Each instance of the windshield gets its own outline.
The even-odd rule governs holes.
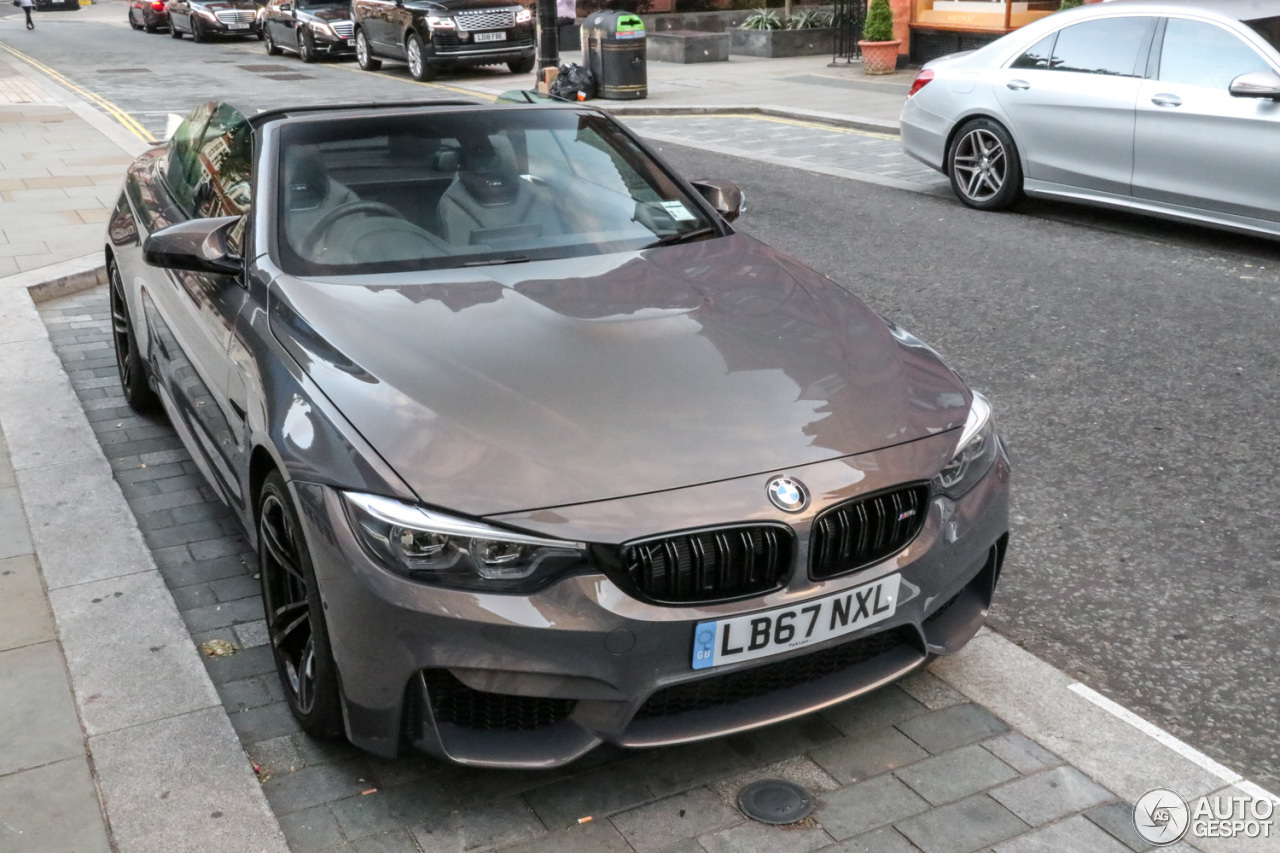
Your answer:
[[[1260,35],[1276,50],[1280,52],[1280,17],[1269,18],[1247,21],[1243,22]]]
[[[526,107],[377,117],[321,119],[286,126],[281,132],[279,205],[280,263],[292,275],[349,274],[492,264],[633,250],[683,240],[719,236],[721,228],[609,118],[570,110]]]

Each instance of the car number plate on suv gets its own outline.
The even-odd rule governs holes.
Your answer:
[[[246,23],[227,23],[228,29],[239,30],[249,29],[250,25]]]
[[[507,32],[483,32],[481,33],[476,33],[474,37],[476,42],[486,42],[503,41],[507,39]]]
[[[814,599],[786,607],[719,620],[699,623],[695,626],[692,668],[696,670],[760,658],[817,643],[858,630],[891,617],[896,609],[901,576],[896,574],[822,598]]]

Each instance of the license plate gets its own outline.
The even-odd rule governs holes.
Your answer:
[[[696,670],[765,657],[814,644],[861,629],[891,617],[896,609],[901,576],[895,574],[890,576],[825,597],[782,608],[715,621],[702,622],[695,625],[692,668]]]
[[[507,39],[507,32],[490,32],[488,33],[476,33],[474,37],[476,42],[488,42],[503,41]]]
[[[249,29],[250,25],[246,23],[230,23],[227,25],[229,29],[240,30]]]

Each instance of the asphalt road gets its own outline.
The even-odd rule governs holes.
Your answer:
[[[848,285],[876,308],[936,345],[975,386],[989,392],[1016,465],[1014,538],[992,622],[997,628],[1059,667],[1274,791],[1280,788],[1280,524],[1276,524],[1280,356],[1280,244],[1059,205],[1027,203],[1013,214],[979,214],[946,199],[666,144],[663,153],[682,171],[739,181],[752,203],[742,227]],[[221,95],[252,109],[282,102],[453,97],[449,88],[414,85],[396,65],[376,79],[346,63],[303,66],[291,57],[268,60],[258,41],[200,45],[132,32],[123,23],[123,5],[113,24],[102,7],[39,18],[36,38],[6,26],[2,39],[126,109],[159,134],[168,114]],[[493,70],[489,87],[528,82]]]

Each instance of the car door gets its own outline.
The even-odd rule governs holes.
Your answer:
[[[356,0],[356,5],[360,19],[360,26],[364,30],[366,39],[371,44],[383,48],[387,42],[389,28],[388,17],[389,11],[394,5],[388,0]]]
[[[1138,198],[1270,221],[1280,220],[1280,167],[1276,158],[1280,148],[1280,103],[1269,99],[1236,97],[1228,91],[1232,81],[1245,73],[1280,71],[1258,47],[1245,41],[1241,36],[1216,22],[1172,17],[1165,20],[1154,78],[1143,83],[1137,103],[1133,192]]]
[[[154,343],[153,362],[159,363],[159,391],[168,413],[207,478],[230,499],[238,495],[237,466],[239,430],[231,427],[242,420],[230,407],[226,392],[230,366],[227,351],[235,320],[247,297],[243,282],[236,276],[151,268],[157,273],[151,276],[143,300],[145,318]],[[177,219],[248,215],[251,187],[252,133],[243,115],[225,104],[208,104],[196,109],[174,136],[166,182]],[[232,232],[232,248],[239,251],[245,221]]]
[[[296,0],[288,0],[276,4],[272,18],[272,34],[278,45],[293,47],[296,43]]]
[[[1117,194],[1129,195],[1132,171],[1135,107],[1157,18],[1139,15],[1101,18],[1068,26],[1042,40],[995,75],[995,96],[1009,119],[1024,162],[1026,179]]]
[[[170,0],[168,8],[169,12],[170,28],[176,27],[185,31],[189,31],[190,29],[186,4],[183,0]]]

